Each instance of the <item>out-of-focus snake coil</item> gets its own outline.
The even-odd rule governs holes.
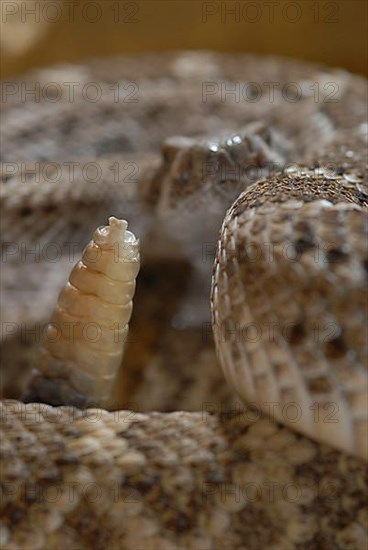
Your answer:
[[[3,549],[147,549],[158,550],[363,548],[367,539],[367,346],[366,333],[367,273],[367,81],[344,71],[290,60],[191,52],[111,59],[36,71],[16,80],[3,105],[1,206],[2,210],[2,352],[3,400],[1,404],[1,501],[0,544]],[[23,391],[36,349],[23,339],[23,328],[46,319],[72,266],[67,257],[73,242],[80,251],[96,226],[112,215],[125,218],[142,242],[142,258],[167,257],[169,262],[185,257],[208,286],[194,285],[194,310],[189,296],[137,378],[127,367],[128,390],[139,403],[136,410],[78,409],[72,396],[39,395],[47,403],[17,401],[16,377]],[[208,295],[213,262],[211,309],[216,351],[226,378],[244,404],[227,396],[214,357],[214,346],[203,341],[206,313],[200,318],[198,294]],[[22,99],[22,84],[45,88],[52,81],[63,90],[58,102],[41,95],[39,101]],[[81,88],[95,81],[102,92],[99,102],[90,102],[82,92],[71,101],[62,84],[77,81]],[[50,242],[61,257],[50,261]],[[155,322],[150,318],[149,333],[156,339]],[[212,249],[210,262],[204,261],[204,251]],[[145,412],[153,408],[171,412]]]

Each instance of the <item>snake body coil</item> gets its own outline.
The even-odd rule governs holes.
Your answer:
[[[2,242],[2,367],[3,397],[19,398],[29,380],[30,364],[39,371],[31,383],[28,404],[6,399],[0,402],[2,424],[0,542],[3,549],[55,549],[248,550],[362,549],[367,541],[367,402],[366,280],[367,270],[367,80],[338,69],[271,57],[229,56],[202,51],[103,60],[36,71],[18,79],[29,86],[68,82],[99,82],[102,101],[92,103],[76,93],[73,103],[63,92],[58,102],[22,100],[21,93],[9,96],[2,113],[1,220]],[[52,319],[54,324],[77,323],[77,339],[68,343],[66,331],[53,341],[53,329],[38,361],[34,324],[46,321],[70,270],[65,245],[76,241],[80,253],[95,227],[111,215],[127,220],[140,241],[144,263],[130,329],[137,338],[125,343],[124,370],[114,388],[123,394],[113,412],[83,406],[105,399],[121,358],[139,261],[136,241],[115,218],[110,218],[110,229],[99,229],[86,250],[102,252],[96,262],[84,252],[61,295]],[[133,262],[113,262],[109,230],[126,235]],[[212,265],[212,321],[217,353],[228,381],[242,399],[242,405],[226,387],[217,363],[212,339],[206,340]],[[236,102],[221,92],[257,83],[258,97]],[[135,81],[139,101],[115,101],[114,89],[127,90]],[[41,251],[50,241],[61,248],[59,262],[47,262]],[[88,322],[101,326],[101,340],[95,343],[82,336]],[[290,101],[283,91],[292,82],[298,95]]]

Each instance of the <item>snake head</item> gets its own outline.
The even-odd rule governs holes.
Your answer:
[[[288,142],[275,130],[262,122],[252,122],[234,133],[224,131],[215,137],[208,136],[199,138],[178,136],[174,136],[165,140],[162,147],[162,160],[160,165],[145,184],[143,193],[146,201],[153,205],[157,205],[160,211],[174,208],[194,196],[200,197],[202,193],[220,194],[228,197],[225,208],[247,184],[252,183],[270,172],[279,169],[285,162],[290,148]]]
[[[277,131],[261,122],[253,122],[243,127],[235,133],[224,131],[214,137],[206,136],[201,138],[176,136],[168,139],[163,143],[161,164],[144,181],[141,189],[143,200],[156,214],[165,233],[178,242],[192,261],[196,258],[201,262],[201,247],[211,242],[218,231],[226,211],[238,195],[252,183],[283,166],[287,158],[288,143]]]

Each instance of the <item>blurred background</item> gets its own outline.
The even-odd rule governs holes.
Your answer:
[[[363,0],[300,0],[296,1],[282,0],[207,1],[191,0],[104,0],[100,1],[44,0],[1,0],[1,78],[13,76],[31,68],[44,66],[63,61],[76,61],[89,57],[135,52],[186,49],[212,49],[220,51],[269,53],[322,62],[367,75],[367,2]]]

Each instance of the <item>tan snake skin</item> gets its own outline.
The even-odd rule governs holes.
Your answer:
[[[3,549],[90,548],[127,549],[271,549],[364,548],[367,541],[366,421],[366,363],[367,237],[366,80],[342,71],[281,59],[199,53],[134,57],[40,70],[15,81],[3,104],[1,205],[2,211],[2,424],[0,544]],[[16,401],[26,388],[31,366],[37,365],[37,324],[46,322],[61,286],[78,257],[70,258],[70,242],[78,255],[96,226],[104,223],[109,215],[124,217],[142,242],[143,267],[136,297],[131,339],[110,408],[114,412]],[[77,95],[71,103],[65,91],[57,101],[22,99],[22,82],[43,87],[52,82],[99,83],[103,95],[96,103]],[[230,383],[244,400],[242,405],[225,386],[209,331],[209,286],[215,246],[224,219],[215,261],[212,289],[214,331],[218,356]],[[67,392],[48,393],[48,384],[28,388],[28,397],[59,405],[84,405]],[[93,183],[82,170],[88,162],[98,164],[102,178]],[[296,82],[301,95],[294,102],[278,91]],[[76,162],[74,177],[63,167],[59,178],[50,177],[66,162]],[[51,242],[61,253],[56,262],[45,254]],[[277,82],[274,101],[269,98],[269,82]],[[253,92],[244,100],[244,84],[253,83]],[[124,99],[113,97],[117,81]],[[263,92],[254,100],[254,82]],[[122,171],[116,181],[116,162]],[[259,329],[256,339],[248,328]]]

